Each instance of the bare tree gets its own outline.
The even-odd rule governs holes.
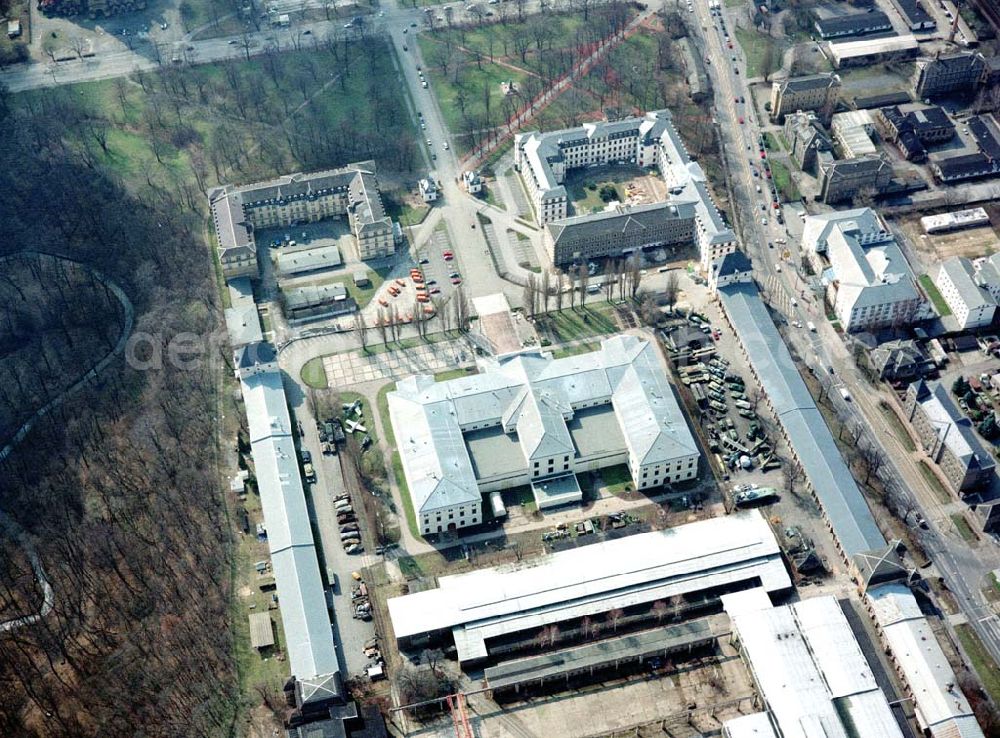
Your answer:
[[[785,467],[785,472],[786,488],[789,493],[795,495],[796,493],[796,485],[805,479],[805,475],[801,466],[797,460],[792,458]]]
[[[552,291],[551,278],[551,274],[549,270],[542,270],[539,288],[541,304],[540,308],[542,313],[547,313],[549,309],[549,299]]]
[[[531,318],[535,318],[535,311],[537,287],[533,273],[529,273],[528,277],[523,286],[523,297],[524,309]]]
[[[657,600],[652,603],[651,610],[652,614],[657,618],[657,623],[662,624],[663,620],[669,612],[669,608],[664,600]]]
[[[363,312],[359,310],[354,315],[354,332],[361,344],[362,350],[367,352],[367,333],[368,327]]]
[[[589,272],[586,264],[580,264],[577,270],[580,294],[580,302],[581,308],[585,308],[586,297],[589,280]]]
[[[607,301],[611,302],[613,298],[614,287],[617,279],[616,275],[618,270],[618,262],[612,259],[608,259],[605,264],[604,275],[604,285]]]
[[[624,610],[620,608],[613,608],[607,612],[606,617],[607,621],[612,625],[613,632],[617,632],[617,627],[622,617],[624,617]]]
[[[642,273],[640,260],[634,256],[629,259],[629,288],[631,299],[635,299],[641,284]]]
[[[564,278],[562,273],[556,270],[553,275],[554,277],[554,286],[556,306],[556,311],[561,311],[563,307],[564,289]]]
[[[668,307],[673,308],[677,301],[680,291],[678,270],[670,270],[667,275],[663,291],[664,300]]]
[[[471,308],[469,300],[461,285],[454,294],[452,300],[455,305],[456,328],[463,333],[468,331],[471,317]]]

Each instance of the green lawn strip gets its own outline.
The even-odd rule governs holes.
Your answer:
[[[953,513],[950,517],[956,529],[963,539],[968,543],[974,543],[978,541],[978,538],[970,526],[965,516],[960,513]]]
[[[781,196],[787,201],[795,201],[800,199],[800,194],[792,179],[788,168],[780,161],[771,160],[771,169],[776,188]]]
[[[746,5],[745,0],[724,0],[724,5],[728,8],[741,7]]]
[[[952,497],[933,470],[931,469],[926,461],[920,460],[919,465],[920,471],[929,486],[940,504],[946,504],[952,502]]]
[[[966,624],[956,625],[955,629],[964,650],[971,662],[982,683],[983,687],[994,703],[1000,702],[1000,669],[997,664],[988,653],[979,637],[970,625]]]
[[[472,375],[477,373],[475,367],[469,368],[459,368],[443,371],[435,374],[434,377],[436,382],[441,382]]]
[[[557,359],[591,352],[597,350],[600,346],[597,342],[587,342],[578,343],[574,345],[566,346],[553,350],[553,357]]]
[[[633,485],[631,475],[628,468],[624,463],[610,467],[606,467],[599,472],[608,492],[615,494],[631,490]]]
[[[418,540],[423,540],[416,519],[413,503],[411,499],[391,423],[388,407],[387,394],[395,389],[396,383],[390,382],[381,388],[377,395],[377,406],[386,442],[391,449],[391,461],[392,471],[397,485],[404,510],[408,528],[412,536]]]
[[[353,276],[341,278],[332,281],[344,284],[349,296],[354,298],[360,308],[362,308],[369,304],[383,283],[388,272],[387,270],[380,271],[372,269],[365,269],[370,282],[366,286],[360,287],[354,284]]]
[[[766,148],[772,151],[780,150],[782,148],[778,139],[774,133],[770,132],[764,132],[763,136],[765,140],[765,144]]]
[[[915,444],[912,438],[906,430],[898,416],[890,407],[880,404],[879,407],[880,412],[892,428],[898,440],[908,452],[912,452],[916,450]]]
[[[401,202],[390,196],[384,197],[386,214],[390,217],[396,219],[403,228],[418,225],[424,221],[430,211],[430,206],[426,204],[413,205],[405,201]]]
[[[315,389],[326,389],[328,386],[327,376],[323,364],[323,357],[314,357],[306,362],[303,366],[301,372],[301,380],[308,386]]]
[[[918,280],[920,284],[933,304],[937,312],[942,316],[950,315],[952,311],[949,307],[928,273],[920,276]]]
[[[522,485],[502,492],[502,497],[503,501],[506,506],[520,506],[524,507],[536,505],[530,485]]]

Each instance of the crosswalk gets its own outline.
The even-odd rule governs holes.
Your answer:
[[[777,275],[771,273],[764,282],[764,291],[766,300],[772,307],[787,315],[791,312],[794,306],[792,304],[792,295],[789,294],[786,287],[782,284]]]

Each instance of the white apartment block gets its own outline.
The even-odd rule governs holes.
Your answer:
[[[971,261],[964,257],[952,257],[941,264],[936,281],[936,286],[952,312],[960,330],[971,330],[992,324],[998,301],[984,285],[983,277],[992,271],[992,266],[977,273]],[[1000,285],[994,285],[994,289],[1000,290]]]
[[[585,123],[581,127],[544,133],[532,132],[515,135],[515,163],[541,224],[558,223],[568,218],[569,208],[568,195],[563,183],[571,170],[596,164],[630,163],[646,168],[656,166],[671,189],[670,203],[692,203],[694,209],[696,244],[700,251],[702,269],[707,272],[712,261],[736,249],[736,236],[723,220],[708,190],[705,174],[697,163],[691,160],[675,128],[669,110],[647,112],[644,116],[612,122]],[[574,218],[575,225],[586,215]]]
[[[908,326],[933,317],[933,311],[916,285],[916,280],[895,239],[875,212],[866,208],[807,217],[801,243],[823,276],[829,299],[844,330],[849,332],[874,331],[893,326]],[[819,255],[825,256],[829,264],[824,264]]]
[[[360,259],[379,258],[393,254],[395,249],[394,229],[391,219],[386,215],[378,187],[374,161],[350,164],[340,169],[305,174],[297,173],[273,180],[240,187],[227,186],[211,191],[209,195],[225,276],[256,276],[256,258],[254,254],[252,274],[245,263],[240,271],[236,258],[248,249],[255,250],[254,230],[273,227],[287,227],[347,214]]]
[[[637,489],[650,489],[697,476],[699,451],[673,393],[654,345],[633,335],[619,335],[604,340],[599,351],[556,360],[548,353],[534,349],[480,361],[480,374],[442,382],[424,374],[403,379],[388,397],[389,412],[408,488],[422,535],[434,534],[479,524],[482,520],[482,495],[529,484],[540,509],[579,501],[582,496],[575,474],[625,464]]]

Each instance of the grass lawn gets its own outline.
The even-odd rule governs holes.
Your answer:
[[[457,368],[437,373],[434,375],[435,381],[441,382],[476,374],[477,370],[473,367],[469,368]]]
[[[746,3],[745,0],[724,0],[724,5],[728,8],[741,7],[747,4]]]
[[[403,350],[427,344],[431,344],[451,340],[457,335],[454,331],[446,334],[444,332],[432,333],[423,338],[414,337],[410,338],[405,338],[395,342],[389,342],[387,347],[380,342],[380,336],[374,333],[374,340],[370,341],[367,348],[367,354],[378,354],[393,351]]]
[[[602,198],[600,191],[604,188],[609,188],[615,192],[615,198],[620,202],[625,202],[624,188],[616,182],[609,180],[604,180],[599,182],[589,182],[584,185],[578,185],[572,188],[570,194],[573,200],[572,208],[575,214],[597,213],[603,211],[608,203]]]
[[[779,140],[775,134],[771,132],[766,132],[763,134],[766,148],[772,151],[780,150],[783,148],[781,145]]]
[[[946,504],[952,502],[952,496],[934,472],[928,465],[926,461],[921,461],[919,464],[920,471],[925,480],[928,484],[940,504]]]
[[[301,371],[301,380],[308,386],[315,389],[326,389],[328,386],[327,376],[323,364],[322,357],[314,357],[304,364]]]
[[[385,197],[385,207],[387,215],[399,221],[401,227],[416,226],[423,222],[430,210],[430,205],[424,203],[414,204],[404,201],[399,201],[391,197]]]
[[[950,517],[956,529],[963,539],[968,543],[976,543],[978,538],[970,526],[965,516],[960,513],[953,513]]]
[[[890,407],[880,404],[879,409],[882,415],[892,428],[895,436],[908,452],[912,452],[916,450],[915,444],[912,438],[906,430],[898,416]]]
[[[588,353],[600,349],[600,343],[587,341],[573,345],[563,347],[553,350],[553,355],[556,359]]]
[[[933,304],[937,312],[942,316],[950,315],[952,311],[948,306],[929,274],[924,274],[919,277],[918,281]]]
[[[396,383],[390,382],[381,388],[377,395],[377,403],[379,415],[387,444],[391,447],[391,462],[392,470],[400,495],[408,528],[412,536],[418,540],[423,540],[418,527],[413,506],[401,462],[400,455],[397,449],[388,409],[387,394],[395,389]]]
[[[962,624],[955,627],[956,632],[962,645],[981,681],[984,689],[996,704],[1000,700],[1000,669],[985,648],[979,637],[970,625]]]
[[[789,170],[782,162],[771,160],[771,169],[776,188],[783,198],[787,201],[794,201],[799,200],[801,196],[791,177]]]
[[[631,475],[628,468],[625,464],[620,464],[614,466],[601,469],[600,474],[606,488],[611,494],[619,494],[626,491],[630,491],[633,486]]]
[[[591,303],[582,309],[578,307],[572,309],[568,308],[538,316],[536,320],[536,325],[540,332],[548,337],[552,343],[561,343],[583,338],[589,338],[616,332],[618,328],[614,318],[614,308],[605,302],[602,295],[587,295]]]
[[[768,42],[773,45],[774,61],[774,69],[780,68],[781,62],[781,55],[784,49],[784,45],[781,40],[769,37],[754,30],[749,30],[736,26],[734,33],[747,58],[746,76],[751,77],[757,77],[763,74],[762,67]]]
[[[502,491],[502,498],[505,506],[519,506],[526,507],[535,505],[534,495],[529,484]]]
[[[359,287],[354,284],[353,276],[345,277],[332,281],[344,284],[350,297],[354,298],[360,307],[366,306],[373,298],[379,288],[383,283],[385,278],[385,274],[373,269],[366,269],[369,280],[369,285],[364,287]]]

